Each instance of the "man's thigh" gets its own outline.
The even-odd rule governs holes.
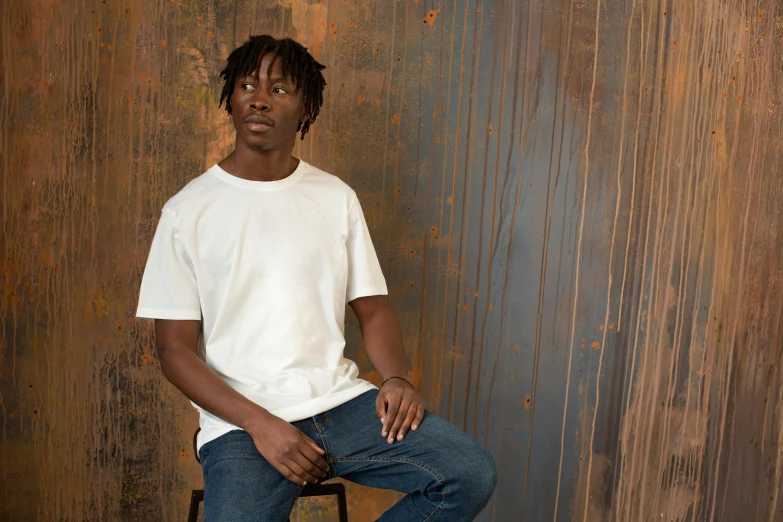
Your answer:
[[[205,480],[204,506],[205,522],[254,522],[258,521],[281,522],[287,521],[292,507],[302,488],[284,478],[257,450],[251,437],[245,431],[232,431],[204,445],[199,451]]]
[[[437,490],[447,487],[454,488],[460,485],[450,486],[456,482],[468,486],[464,480],[493,481],[496,472],[492,456],[472,438],[447,421],[427,411],[417,431],[409,431],[404,440],[389,444],[381,433],[382,425],[375,412],[375,401],[378,391],[371,391],[348,403],[330,411],[327,426],[322,430],[325,440],[330,447],[335,474],[357,483],[406,493]]]

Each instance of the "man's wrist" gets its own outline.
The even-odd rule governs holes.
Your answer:
[[[261,428],[268,423],[269,419],[273,416],[265,409],[256,405],[256,406],[240,425],[243,430],[250,434],[256,433]]]
[[[405,377],[394,375],[385,379],[381,387],[382,387],[388,383],[389,381],[396,380],[400,381],[407,384],[411,389],[415,390],[415,386]]]

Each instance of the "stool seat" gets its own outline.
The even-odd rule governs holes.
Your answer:
[[[341,522],[348,522],[346,497],[344,485],[339,483],[331,484],[310,484],[304,487],[299,498],[318,496],[323,496],[336,495],[338,504],[338,520]],[[188,522],[197,522],[200,504],[203,502],[204,490],[193,490],[191,494],[191,498],[188,518]]]
[[[344,484],[338,483],[326,484],[320,483],[318,484],[309,484],[303,488],[299,496],[301,498],[307,497],[336,495],[338,506],[338,520],[341,522],[348,522],[346,497]],[[192,490],[188,518],[188,522],[197,522],[200,504],[204,501],[204,490]],[[193,449],[196,460],[200,463],[200,459],[198,455],[196,442],[199,429],[194,433],[193,440]]]

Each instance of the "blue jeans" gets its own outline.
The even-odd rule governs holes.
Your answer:
[[[330,467],[328,478],[338,477],[370,487],[395,490],[407,495],[382,515],[381,522],[408,522],[441,520],[450,522],[473,521],[489,501],[497,482],[497,472],[493,457],[470,437],[446,421],[428,412],[417,431],[410,431],[402,442],[388,443],[381,434],[381,424],[375,413],[375,403],[378,391],[374,389],[345,404],[317,416],[292,424],[320,445],[326,452],[325,458]],[[283,522],[287,520],[302,488],[286,479],[261,456],[247,432],[236,430],[203,445],[199,452],[205,481],[204,505],[206,522]]]

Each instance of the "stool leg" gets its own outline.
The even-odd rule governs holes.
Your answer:
[[[199,506],[203,499],[204,494],[203,490],[193,490],[191,495],[191,499],[188,517],[188,522],[197,522],[198,518]]]
[[[343,488],[337,495],[338,503],[339,522],[348,522],[347,507],[345,490]]]

